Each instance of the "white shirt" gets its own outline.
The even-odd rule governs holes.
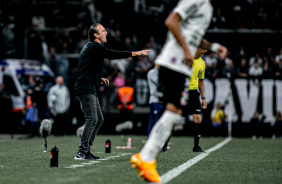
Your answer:
[[[204,60],[206,64],[207,67],[212,67],[212,66],[214,63],[217,64],[217,60],[214,53],[211,53],[215,56],[212,58],[208,55],[206,56]]]
[[[278,54],[280,55],[276,55],[275,59],[276,63],[279,63],[280,60],[282,60],[282,54]]]
[[[49,108],[54,108],[55,112],[58,114],[62,114],[66,112],[69,108],[70,104],[70,96],[69,91],[67,87],[63,85],[61,86],[57,84],[53,86],[50,89],[47,97],[48,103]]]
[[[128,65],[128,63],[127,59],[120,59],[116,60],[111,60],[111,64],[113,67],[116,63],[117,66],[123,74],[125,74],[127,65]]]
[[[258,76],[262,75],[263,71],[262,67],[260,67],[260,66],[256,68],[253,66],[251,66],[249,70],[249,74],[252,76]]]
[[[255,57],[251,57],[249,61],[249,66],[252,66],[255,61]],[[263,62],[261,58],[258,58],[258,62],[260,66],[261,64],[262,66]]]
[[[194,57],[198,47],[210,23],[212,16],[213,10],[212,6],[208,0],[180,0],[176,7],[174,8],[173,12],[178,14],[181,18],[179,25],[181,30],[181,34],[186,42],[193,57]],[[163,49],[161,53],[156,60],[156,64],[166,67],[177,72],[185,74],[189,76],[192,75],[192,69],[185,64],[184,59],[184,53],[183,49],[179,44],[171,32],[169,30],[167,39]]]

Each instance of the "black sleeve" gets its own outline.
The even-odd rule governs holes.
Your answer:
[[[132,57],[132,52],[124,51],[118,51],[109,49],[103,46],[103,50],[102,53],[104,58],[111,59],[120,59],[125,58]]]

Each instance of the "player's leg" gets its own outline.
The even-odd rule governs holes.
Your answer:
[[[142,157],[145,161],[153,161],[161,149],[165,141],[167,141],[171,133],[174,126],[181,118],[181,110],[179,109],[171,103],[170,103],[165,107],[167,107],[163,115],[155,125],[152,130],[148,140],[143,148],[140,153],[141,153]]]
[[[181,118],[181,116],[179,110],[174,105],[169,103],[164,113],[159,120],[155,125],[152,130],[150,134],[149,138],[140,153],[133,155],[131,158],[132,167],[137,169],[139,176],[143,177],[147,180],[151,182],[160,183],[161,179],[156,169],[156,159],[155,159],[161,148],[163,144],[169,137],[174,126]],[[174,112],[171,111],[173,110]]]
[[[169,137],[174,126],[181,118],[181,113],[182,113],[180,101],[181,96],[184,89],[185,76],[183,75],[163,67],[161,66],[159,76],[159,85],[164,89],[158,91],[163,91],[164,99],[162,100],[167,104],[166,109],[161,117],[158,121],[153,128],[147,141],[140,153],[133,155],[131,159],[134,168],[136,168],[140,175],[151,182],[155,182],[159,183],[161,180],[156,170],[155,163],[156,163],[155,159],[161,148],[163,144]]]

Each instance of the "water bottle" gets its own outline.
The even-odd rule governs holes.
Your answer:
[[[131,138],[128,138],[127,147],[127,148],[131,148]]]
[[[58,155],[59,151],[57,147],[55,146],[51,149],[50,162],[50,167],[58,167]]]
[[[106,141],[105,150],[106,153],[111,153],[111,142],[108,138]]]

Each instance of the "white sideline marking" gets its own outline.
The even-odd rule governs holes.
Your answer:
[[[99,163],[99,161],[90,161],[90,163]]]
[[[95,163],[90,163],[92,162],[88,163],[82,163],[80,164],[87,165],[91,165]]]
[[[168,183],[170,181],[181,174],[183,172],[207,156],[212,152],[218,149],[219,149],[232,140],[232,138],[226,138],[226,139],[219,143],[213,147],[207,150],[206,149],[206,153],[201,153],[201,154],[197,156],[192,159],[191,159],[177,167],[169,171],[163,175],[161,176],[162,182],[162,184]]]
[[[64,167],[67,168],[72,168],[83,167],[85,165],[72,165],[68,167]]]
[[[113,158],[117,158],[121,156],[131,155],[133,153],[124,153],[122,154],[114,156],[106,157],[105,156],[104,160],[112,159]],[[100,158],[99,160],[101,160]]]
[[[98,161],[93,161],[95,160],[89,161],[87,164],[86,162],[74,165],[72,165],[64,168],[69,168],[74,169],[80,167],[84,167],[86,165],[91,165],[97,163],[99,163],[101,161],[108,160],[120,157],[123,156],[130,155],[133,153],[122,153],[122,154],[114,156],[105,157],[104,159],[98,159]]]

